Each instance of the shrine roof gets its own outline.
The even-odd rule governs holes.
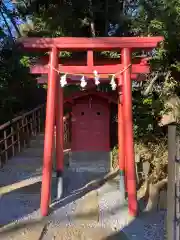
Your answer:
[[[111,102],[117,104],[117,96],[118,96],[116,92],[113,91],[113,94],[112,94],[105,92],[98,91],[94,88],[90,88],[92,89],[87,89],[82,91],[78,91],[74,93],[70,96],[65,98],[64,101],[64,103],[71,103],[71,104],[76,100],[83,97],[90,96],[94,95],[107,100],[109,102]]]

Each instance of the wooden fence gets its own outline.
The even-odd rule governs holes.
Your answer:
[[[41,132],[45,131],[44,130],[45,110],[45,105],[41,105],[36,108],[22,115],[17,117],[6,123],[0,126],[0,167],[5,164],[7,160],[11,157],[13,157],[16,153],[21,151],[24,147],[28,147],[31,139]],[[68,117],[64,117],[64,149],[68,149],[70,148],[71,136],[71,119]]]
[[[17,117],[6,123],[0,126],[0,164],[1,166],[6,163],[6,162],[9,158],[14,156],[16,153],[21,151],[21,149],[29,145],[29,143],[32,137],[35,136],[41,132],[44,128],[45,109],[45,105],[41,105],[36,108],[22,115]]]
[[[167,200],[167,240],[179,240],[180,238],[180,137],[178,129],[179,126],[175,125],[169,125],[168,128],[168,179]]]

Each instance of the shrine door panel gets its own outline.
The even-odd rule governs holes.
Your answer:
[[[87,100],[83,102],[80,102],[73,107],[72,131],[72,151],[109,151],[109,107],[107,103],[104,103],[101,99],[101,101],[97,99],[92,98],[91,100]]]

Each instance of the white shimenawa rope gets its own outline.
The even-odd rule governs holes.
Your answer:
[[[67,74],[63,74],[65,75],[61,76],[60,83],[61,87],[63,87],[67,85]]]
[[[61,76],[60,83],[61,87],[65,87],[67,84],[67,76],[68,74],[71,75],[82,76],[82,78],[80,80],[80,85],[83,89],[84,88],[87,86],[87,80],[86,82],[85,77],[84,75],[79,73],[79,74],[70,73],[65,73]],[[122,70],[114,74],[110,74],[111,78],[110,83],[112,90],[116,90],[117,87],[116,80],[115,80],[118,74],[119,75],[121,74],[128,69],[131,65],[130,63],[129,65]],[[100,83],[100,76],[96,70],[93,71],[95,84],[97,87]],[[49,67],[52,67],[58,74],[62,74],[62,72],[49,65]]]
[[[99,78],[100,80],[100,77],[96,70],[93,71],[94,75],[95,84],[97,87],[100,83]]]
[[[82,82],[80,84],[81,88],[85,88],[87,85],[87,83],[84,76],[83,75],[80,81]]]
[[[112,90],[116,90],[117,85],[115,79],[115,75],[112,75],[110,83]]]

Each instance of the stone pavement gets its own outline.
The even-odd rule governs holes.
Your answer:
[[[86,184],[91,180],[98,176],[92,176],[92,173],[82,173],[72,170],[71,167],[65,171],[64,180],[64,195],[60,201],[54,201],[51,205],[51,212],[49,216],[41,219],[39,210],[40,198],[41,177],[43,148],[43,135],[39,135],[36,139],[32,141],[30,148],[26,149],[19,155],[9,160],[6,166],[0,170],[0,223],[1,227],[0,232],[0,240],[19,240],[24,239],[28,240],[69,239],[75,240],[77,239],[88,240],[93,239],[98,240],[102,239],[111,240],[119,239],[121,240],[136,239],[159,240],[164,239],[164,225],[165,213],[155,213],[144,215],[138,218],[133,219],[128,215],[128,211],[126,203],[122,203],[121,195],[118,188],[118,177],[108,181],[103,185],[96,188]],[[54,195],[55,178],[53,178],[52,185],[52,200]],[[150,228],[150,234],[148,231]]]

